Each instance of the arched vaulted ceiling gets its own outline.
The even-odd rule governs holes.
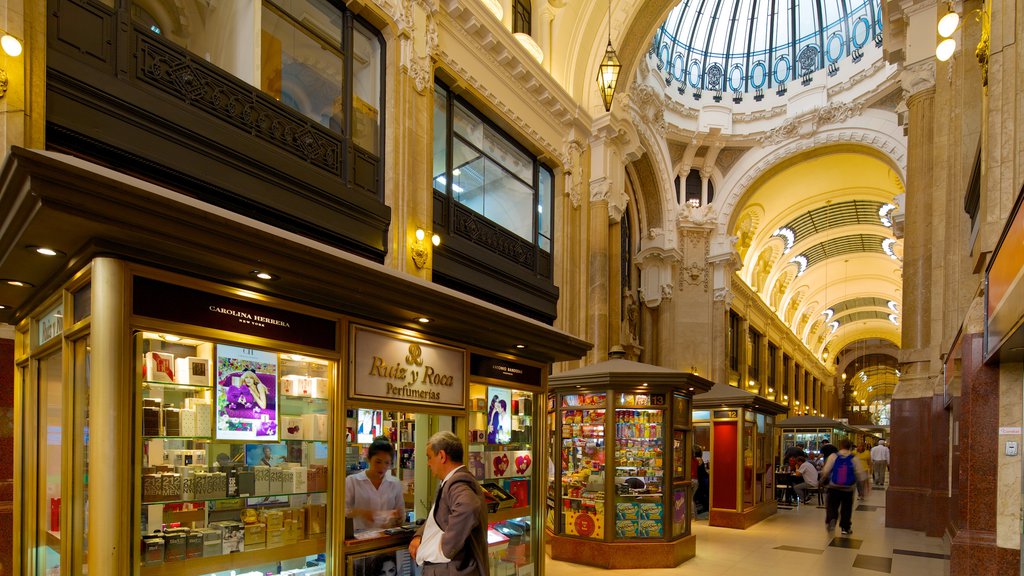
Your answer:
[[[833,356],[851,342],[875,338],[900,343],[901,277],[901,245],[891,232],[889,216],[895,196],[903,189],[891,166],[871,152],[849,147],[838,147],[793,159],[754,183],[736,210],[732,233],[738,237],[737,248],[743,261],[739,274],[817,355],[827,350]]]

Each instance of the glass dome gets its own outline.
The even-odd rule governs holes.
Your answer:
[[[739,104],[748,93],[759,102],[769,90],[784,96],[790,83],[798,81],[805,87],[818,77],[837,75],[841,65],[858,64],[864,57],[863,48],[871,42],[880,47],[882,40],[881,3],[876,0],[683,0],[671,13],[655,35],[648,57],[655,60],[670,89],[675,86],[681,95],[689,94],[698,101],[706,91],[718,102],[724,93]]]

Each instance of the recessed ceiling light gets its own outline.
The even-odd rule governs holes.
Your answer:
[[[165,341],[173,342],[181,341],[181,337],[173,335],[166,334],[162,336]]]
[[[51,248],[43,246],[37,246],[33,245],[31,246],[27,246],[26,248],[35,252],[42,255],[48,256],[52,256],[63,255],[61,251]]]
[[[30,283],[18,280],[12,279],[5,279],[1,281],[11,286],[20,287],[31,287],[34,286]]]
[[[641,386],[646,387],[649,385],[645,382],[646,383],[642,383]]]
[[[526,345],[522,344],[517,344],[514,346],[518,349],[525,349],[526,347]]]
[[[278,276],[264,271],[256,270],[251,270],[250,274],[261,280],[274,280],[278,279]]]
[[[0,304],[0,310],[4,310],[9,308],[9,306]]]
[[[431,320],[430,318],[426,317],[420,317],[416,318],[417,322],[425,324],[430,322]]]

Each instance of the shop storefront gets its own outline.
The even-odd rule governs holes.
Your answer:
[[[547,460],[540,427],[550,362],[582,356],[586,343],[539,323],[383,267],[176,196],[171,192],[64,156],[19,152],[6,174],[23,179],[28,194],[4,201],[25,220],[0,232],[5,243],[54,245],[65,256],[59,265],[42,264],[3,320],[16,324],[16,481],[15,574],[369,574],[394,569],[394,574],[413,574],[406,548],[416,521],[425,518],[438,485],[424,464],[426,439],[445,429],[463,439],[467,462],[488,492],[491,573],[544,573],[539,529],[544,514],[538,462]],[[354,513],[361,507],[349,480],[372,466],[366,450],[376,440],[394,448],[383,475],[398,487],[395,505],[381,515]],[[274,279],[263,284],[248,274],[257,268],[273,271]],[[104,222],[86,218],[88,211],[109,209]],[[59,196],[73,199],[71,205],[47,202]],[[54,221],[65,227],[47,236]]]
[[[697,443],[708,455],[710,479],[710,504],[709,525],[744,529],[776,513],[774,472],[775,448],[774,437],[775,417],[788,411],[785,406],[729,385],[717,384],[710,390],[693,398],[693,427]]]
[[[692,430],[690,416],[692,396],[708,390],[712,383],[696,375],[620,359],[614,359],[555,375],[550,380],[547,407],[552,476],[548,479],[545,524],[552,558],[607,568],[674,567],[695,555],[696,539],[691,533],[690,504],[695,487],[691,479]]]
[[[822,443],[826,440],[837,447],[840,440],[852,437],[851,429],[839,421],[819,416],[804,416],[791,417],[777,423],[779,435],[779,447],[776,453],[778,459],[788,448],[798,445],[802,445],[809,456],[816,456],[820,454]]]

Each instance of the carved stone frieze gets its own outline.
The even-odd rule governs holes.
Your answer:
[[[282,107],[257,88],[228,77],[201,59],[195,58],[186,52],[169,48],[142,34],[138,34],[136,58],[137,67],[136,74],[139,79],[188,105],[202,110],[239,130],[249,133],[332,174],[341,175],[343,142],[340,135],[297,113]]]
[[[682,254],[682,261],[679,267],[679,280],[682,285],[703,286],[705,293],[708,289],[708,259],[710,248],[710,229],[685,228],[678,231],[679,244]]]
[[[634,121],[638,120],[653,128],[654,132],[663,137],[666,133],[667,127],[664,116],[666,97],[663,91],[658,90],[645,83],[635,82],[629,93],[629,101],[632,110],[635,114]]]
[[[795,119],[771,129],[756,138],[759,143],[765,146],[772,146],[792,138],[798,134],[799,130],[799,124]]]
[[[842,123],[852,117],[860,114],[863,108],[863,104],[852,102],[833,102],[816,109],[813,116],[812,122],[815,129],[828,125]]]

